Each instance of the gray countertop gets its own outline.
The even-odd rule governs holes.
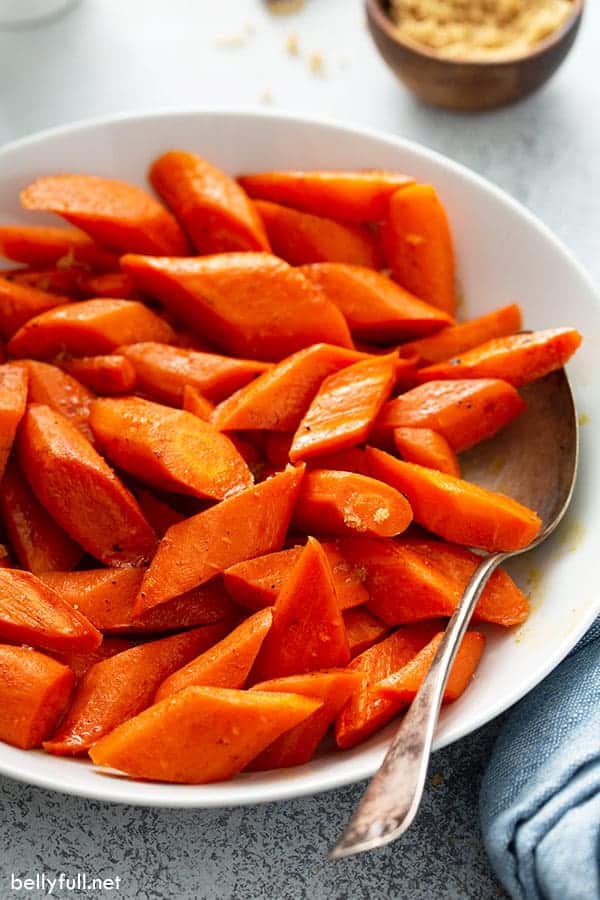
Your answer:
[[[559,235],[596,279],[600,280],[598,167],[600,162],[600,6],[590,2],[579,41],[559,74],[542,92],[516,107],[469,117],[424,108],[401,90],[375,53],[365,29],[360,0],[308,0],[300,14],[272,17],[261,0],[126,0],[87,0],[61,20],[25,31],[0,32],[0,143],[61,123],[115,112],[169,108],[261,106],[366,124],[420,141],[470,166],[522,201]],[[215,811],[171,811],[112,806],[49,792],[0,778],[0,899],[20,895],[11,891],[11,877],[85,873],[90,877],[121,878],[119,896],[147,898],[275,898],[279,900],[381,898],[485,900],[503,895],[489,868],[479,838],[477,800],[479,781],[500,723],[496,721],[433,757],[431,772],[442,776],[429,786],[416,826],[395,846],[358,859],[331,864],[324,858],[361,794],[363,784],[310,798],[252,808]],[[110,892],[55,892],[55,896],[110,896]],[[299,45],[298,56],[285,49],[293,32]]]

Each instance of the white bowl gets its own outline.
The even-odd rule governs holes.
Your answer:
[[[600,478],[594,472],[600,458],[600,388],[594,385],[600,348],[600,300],[586,274],[553,235],[519,204],[472,172],[421,146],[371,131],[265,113],[193,112],[120,117],[57,129],[15,143],[0,150],[0,222],[51,220],[20,211],[18,191],[37,175],[66,171],[115,176],[144,185],[149,162],[169,148],[183,148],[198,152],[232,173],[278,168],[386,168],[405,172],[435,185],[448,210],[452,224],[465,300],[463,314],[476,315],[516,299],[522,304],[527,327],[576,326],[584,335],[584,344],[568,370],[584,422],[578,487],[568,518],[558,534],[542,548],[509,567],[523,588],[532,592],[532,613],[527,623],[513,631],[489,627],[487,645],[477,676],[461,699],[443,711],[436,736],[436,749],[453,742],[492,719],[528,692],[558,664],[586,630],[600,610],[600,590],[592,577],[598,558],[596,530],[600,527]],[[172,807],[218,807],[278,800],[334,788],[370,776],[381,762],[392,727],[352,751],[326,753],[303,767],[241,776],[229,782],[204,786],[167,785],[128,780],[105,773],[87,762],[49,756],[39,751],[25,752],[0,743],[0,773],[40,786],[108,801]]]

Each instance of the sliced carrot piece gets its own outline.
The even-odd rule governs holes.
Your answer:
[[[324,469],[341,470],[369,476],[370,474],[365,454],[364,449],[357,447],[352,447],[344,450],[336,451],[316,457],[307,461],[308,468],[313,469]]]
[[[252,691],[275,692],[286,692],[320,700],[323,705],[301,724],[283,734],[253,760],[248,767],[248,771],[259,771],[306,764],[312,758],[328,729],[350,697],[362,682],[362,674],[356,671],[347,669],[331,669],[323,671],[285,677],[262,682],[251,688]]]
[[[193,414],[136,397],[98,399],[91,405],[90,426],[103,453],[118,467],[159,488],[202,498],[219,499],[248,487],[253,483],[252,475],[245,462],[227,437]]]
[[[283,468],[289,463],[289,455],[293,439],[293,434],[273,431],[268,433],[265,443],[265,454],[268,461],[277,468]]]
[[[140,296],[133,280],[127,273],[117,271],[98,274],[81,273],[77,279],[76,290],[82,298],[113,298],[139,300]]]
[[[12,562],[10,554],[8,549],[5,544],[0,544],[0,568],[12,568]]]
[[[186,238],[174,217],[152,197],[140,188],[118,180],[86,175],[61,174],[38,178],[21,192],[21,202],[24,208],[57,213],[70,223],[79,228],[102,245],[120,253],[133,252],[139,253],[184,255],[190,250]]]
[[[27,373],[20,367],[10,364],[1,364],[0,369],[0,479],[2,478],[13,444],[18,426],[24,415],[27,401],[28,379]]]
[[[28,359],[15,362],[15,364],[23,367],[28,377],[28,403],[44,404],[66,417],[89,441],[93,443],[93,436],[89,426],[89,417],[94,395],[75,378],[54,365]]]
[[[540,532],[541,522],[536,513],[506,495],[488,490],[455,477],[414,464],[401,461],[380,450],[370,448],[366,451],[373,474],[404,494],[410,503],[417,523],[449,541],[494,552],[517,550],[528,546]]]
[[[353,658],[362,653],[386,637],[390,631],[390,627],[375,616],[367,609],[360,607],[346,610],[343,617],[351,656]]]
[[[0,568],[0,639],[30,644],[36,647],[60,652],[72,650],[93,650],[101,643],[102,636],[82,614],[74,609],[55,592],[30,573],[14,569]]]
[[[377,170],[359,171],[277,171],[243,175],[238,180],[252,198],[269,201],[345,221],[359,223],[382,220],[386,215],[389,197],[397,190],[413,183],[413,179],[401,174]]]
[[[375,433],[388,432],[399,427],[429,428],[444,436],[455,452],[460,452],[493,435],[524,410],[525,404],[514,387],[504,381],[496,379],[466,379],[455,381],[430,381],[390,401],[383,407],[375,426]]]
[[[50,226],[0,225],[0,255],[20,263],[35,267],[50,267],[59,264],[77,264],[101,271],[118,269],[118,257],[99,246],[84,233],[75,229]]]
[[[34,404],[29,406],[19,432],[17,452],[19,462],[37,498],[65,531],[89,553],[107,565],[140,564],[152,557],[156,542],[156,536],[144,518],[135,499],[104,460],[66,418],[47,406]]]
[[[55,307],[63,305],[69,302],[69,298],[24,284],[20,284],[16,280],[0,277],[0,335],[7,339],[11,338],[27,321]]]
[[[74,682],[73,672],[66,666],[29,648],[0,645],[0,740],[23,749],[28,749],[39,746],[51,734],[67,705]]]
[[[279,259],[267,253],[230,253],[192,259],[158,258],[127,255],[120,261],[125,270],[133,276],[141,290],[159,299],[172,314],[231,353],[238,356],[277,361],[315,342],[326,342],[346,347],[352,347],[350,334],[340,311],[298,271]]]
[[[382,230],[382,243],[387,262],[398,282],[417,297],[453,315],[456,307],[455,284],[455,266],[452,239],[448,221],[443,205],[433,187],[425,184],[415,184],[398,191],[390,198],[386,222]]]
[[[396,448],[404,460],[422,465],[457,477],[461,475],[460,464],[456,455],[444,436],[428,428],[401,427],[393,430],[393,438]]]
[[[157,688],[163,680],[222,636],[222,626],[211,625],[140,645],[97,663],[88,670],[79,684],[72,702],[56,733],[44,745],[44,750],[57,755],[80,755],[90,748],[99,738],[110,732],[122,722],[135,716],[151,704]]]
[[[96,663],[132,648],[135,644],[129,639],[105,637],[99,647],[91,651],[72,651],[68,653],[51,653],[52,658],[68,666],[74,674],[76,684],[80,681],[89,669]]]
[[[518,388],[564,366],[580,345],[582,340],[580,333],[574,329],[562,328],[512,335],[492,340],[448,361],[429,366],[419,371],[418,380],[477,378],[501,378]]]
[[[213,404],[200,393],[194,386],[185,384],[183,391],[183,401],[182,408],[206,422],[210,422],[212,418],[215,408]]]
[[[290,460],[296,461],[348,448],[365,441],[379,413],[395,385],[397,352],[384,356],[367,358],[327,377],[323,382],[310,406],[299,425],[295,434],[290,453]]]
[[[23,567],[35,574],[52,570],[72,569],[80,560],[84,552],[77,546],[51,517],[33,494],[17,465],[9,462],[0,485],[0,516],[4,529],[19,562]]]
[[[320,385],[326,377],[364,358],[363,354],[352,350],[321,343],[317,343],[289,356],[226,399],[217,407],[213,419],[215,426],[221,430],[236,429],[262,429],[280,432],[291,432],[295,431]]]
[[[136,379],[136,372],[130,361],[122,355],[114,354],[68,359],[55,359],[55,364],[94,392],[105,395],[128,393],[134,390]]]
[[[94,299],[59,307],[48,311],[29,320],[9,341],[8,350],[14,356],[28,356],[47,358],[64,353],[83,356],[108,353],[120,346],[139,341],[170,341],[175,336],[169,325],[141,303],[135,301],[111,299]]]
[[[283,544],[304,471],[291,468],[170,528],[163,538],[144,578],[141,590],[133,613],[139,617],[148,610],[208,581],[235,563],[280,549]]]
[[[342,312],[354,337],[366,341],[381,342],[385,344],[429,334],[445,326],[452,325],[452,317],[443,311],[421,300],[381,273],[365,267],[332,262],[302,266],[302,273],[316,285],[324,290],[327,296]]]
[[[148,489],[137,487],[135,493],[137,499],[140,507],[147,521],[158,536],[162,537],[171,526],[180,522],[186,517]]]
[[[157,158],[150,169],[149,178],[154,188],[182,224],[199,255],[233,251],[250,251],[271,250],[261,218],[243,189],[224,172],[196,154],[173,150]]]
[[[293,694],[241,691],[223,688],[193,686],[151,707],[133,719],[125,722],[90,748],[90,755],[94,763],[118,769],[134,777],[177,783],[207,783],[228,779],[240,771],[279,735],[297,725],[318,709],[319,701]]]
[[[417,355],[419,365],[427,365],[447,360],[492,339],[514,334],[522,329],[522,319],[520,307],[516,304],[511,304],[476,318],[444,328],[431,336],[403,344],[399,349],[402,356],[410,356]]]
[[[307,471],[301,486],[293,517],[293,526],[306,533],[311,533],[342,536],[360,534],[385,537],[401,534],[412,521],[411,507],[402,494],[387,484],[372,477],[342,471],[326,470]]]
[[[290,574],[278,596],[274,608],[271,628],[264,640],[251,674],[252,682],[304,673],[320,669],[346,665],[350,658],[347,640],[330,565],[320,544],[313,538],[309,538]]]

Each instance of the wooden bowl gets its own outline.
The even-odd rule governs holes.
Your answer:
[[[477,110],[490,109],[519,100],[536,90],[553,75],[572,47],[581,22],[584,0],[572,0],[573,12],[563,26],[532,50],[529,54],[516,56],[500,61],[462,61],[444,58],[438,54],[403,39],[389,15],[389,0],[366,0],[367,21],[373,38],[383,58],[399,79],[415,94],[426,103],[457,110]]]

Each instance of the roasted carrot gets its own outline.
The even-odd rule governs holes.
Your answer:
[[[337,263],[321,263],[302,267],[303,274],[324,291],[328,297],[342,312],[354,337],[361,340],[387,344],[397,341],[430,334],[445,326],[451,326],[453,321],[450,315],[414,296],[398,284],[378,272],[363,266]]]
[[[252,198],[270,201],[347,222],[362,223],[382,220],[386,216],[389,197],[397,190],[413,183],[413,179],[400,174],[378,170],[359,171],[277,171],[243,175],[238,180]]]
[[[231,778],[278,737],[312,715],[319,707],[320,701],[300,695],[193,686],[151,707],[136,717],[125,722],[90,748],[90,755],[94,763],[118,769],[134,777],[178,783],[207,783]]]
[[[10,338],[29,320],[55,307],[63,305],[69,302],[69,298],[42,290],[32,286],[17,283],[4,277],[0,277],[0,335],[6,339]]]
[[[34,574],[61,569],[70,570],[80,561],[83,552],[50,516],[33,494],[16,463],[10,461],[0,484],[0,519],[13,550],[20,564]]]
[[[113,298],[139,300],[140,296],[133,280],[127,273],[116,271],[98,274],[82,273],[78,276],[75,289],[82,299],[103,298]]]
[[[112,354],[69,359],[60,358],[54,361],[56,365],[96,393],[107,395],[127,393],[133,391],[136,381],[136,372],[131,362],[123,356],[118,354]]]
[[[282,432],[272,431],[267,433],[265,444],[265,455],[269,463],[278,468],[283,468],[289,463],[289,455],[293,439],[293,434]]]
[[[417,355],[419,365],[426,365],[444,361],[492,339],[514,334],[522,329],[522,320],[520,307],[516,304],[511,304],[476,318],[439,330],[434,335],[403,344],[399,349],[402,356],[410,356]]]
[[[53,268],[43,269],[27,267],[2,272],[2,276],[13,285],[32,289],[51,295],[57,295],[57,302],[53,305],[60,305],[68,302],[73,299],[84,299],[80,287],[82,273],[79,268]],[[41,307],[33,315],[45,310]]]
[[[367,358],[327,377],[322,383],[316,395],[296,431],[290,452],[290,460],[295,461],[349,448],[366,440],[377,417],[395,385],[397,353]]]
[[[54,591],[30,573],[14,569],[0,568],[0,639],[18,643],[22,642],[39,648],[61,652],[73,650],[93,650],[101,643],[102,637],[85,616],[73,608]]]
[[[13,567],[11,558],[9,550],[5,544],[0,544],[0,568],[11,568]]]
[[[185,517],[182,513],[174,509],[171,505],[148,489],[141,487],[135,487],[135,495],[141,509],[146,519],[159,538],[162,537],[171,526],[182,521]]]
[[[170,528],[163,538],[144,578],[134,611],[138,617],[148,610],[208,581],[235,563],[280,549],[283,544],[304,471],[291,468]]]
[[[348,328],[340,311],[298,271],[279,259],[266,253],[229,253],[191,259],[159,258],[127,255],[120,261],[124,269],[133,276],[141,290],[159,299],[173,315],[232,354],[257,359],[276,361],[315,342],[326,342],[346,347],[352,346]]]
[[[20,367],[10,364],[1,364],[0,369],[0,479],[2,478],[14,441],[18,426],[24,415],[27,401],[28,379],[27,373]]]
[[[200,393],[194,386],[186,384],[183,389],[182,408],[206,422],[210,422],[212,418],[215,408],[213,404]]]
[[[23,749],[39,746],[51,734],[67,705],[74,682],[73,672],[66,666],[43,654],[28,648],[0,644],[0,740]]]
[[[145,520],[135,499],[103,459],[65,417],[45,405],[29,405],[19,432],[17,452],[19,462],[36,496],[62,528],[88,552],[107,565],[139,565],[152,556],[156,542],[155,534]]]
[[[390,633],[390,627],[375,616],[367,609],[360,607],[345,611],[343,616],[351,657],[355,657],[383,639]]]
[[[250,251],[271,250],[261,218],[243,189],[224,172],[196,154],[173,150],[157,158],[150,169],[149,178],[154,188],[181,223],[199,255],[233,251]]]
[[[336,451],[308,460],[307,465],[309,469],[333,469],[346,471],[364,475],[370,475],[369,469],[365,454],[364,449],[359,447],[353,447],[344,450]]]
[[[403,493],[409,501],[416,522],[449,541],[494,552],[518,550],[528,546],[539,533],[541,522],[536,513],[506,495],[488,490],[455,477],[414,464],[401,461],[380,450],[369,448],[367,454],[373,474]]]
[[[253,483],[252,475],[245,462],[229,439],[208,424],[192,414],[136,397],[121,398],[99,398],[91,405],[90,426],[97,442],[105,456],[119,468],[159,488],[202,498],[219,499],[248,487]]]
[[[269,241],[275,254],[293,265],[300,266],[315,263],[345,263],[369,267],[373,269],[379,268],[381,262],[377,243],[373,235],[363,226],[342,224],[330,218],[303,212],[270,202],[256,200],[255,204],[264,224]]]
[[[145,306],[137,301],[110,299],[94,299],[59,307],[36,316],[19,329],[9,342],[8,349],[11,354],[18,357],[29,356],[46,359],[62,353],[82,356],[109,353],[121,345],[143,341],[170,341],[174,334],[168,324]]]
[[[261,429],[280,432],[295,432],[323,380],[334,373],[363,359],[364,355],[352,350],[321,343],[317,343],[289,356],[226,399],[217,407],[213,419],[215,426],[221,430],[236,429]]]
[[[110,271],[118,269],[118,257],[104,249],[79,230],[50,226],[0,225],[0,255],[20,263],[35,267],[51,267],[57,265],[79,265],[100,271]]]
[[[133,641],[121,638],[104,637],[101,644],[94,650],[88,651],[73,651],[66,653],[48,653],[54,659],[70,668],[75,676],[75,684],[79,682],[90,668],[98,662],[130,649],[135,645]]]
[[[94,395],[75,378],[54,365],[27,359],[13,363],[23,367],[28,377],[28,403],[43,404],[63,415],[89,440],[93,443],[93,436],[89,426],[89,417]]]
[[[322,547],[314,538],[309,538],[280,592],[274,607],[272,625],[262,644],[251,673],[252,682],[315,671],[319,669],[346,665],[350,659],[346,635],[331,568]]]
[[[420,370],[418,374],[419,380],[477,378],[501,378],[516,387],[522,386],[564,366],[580,345],[582,339],[580,333],[574,329],[562,328],[512,335],[491,340],[450,360],[432,365]]]
[[[428,428],[401,427],[393,430],[393,438],[396,448],[403,459],[409,462],[413,462],[460,478],[460,464],[456,455],[444,436]]]
[[[496,379],[466,379],[457,381],[429,381],[388,402],[383,408],[376,422],[374,433],[389,433],[397,427],[429,428],[444,436],[455,452],[460,452],[493,435],[524,410],[525,404],[514,387],[504,381]]]
[[[119,253],[137,253],[185,255],[189,250],[188,242],[177,222],[154,198],[138,187],[118,180],[86,175],[62,174],[38,178],[21,192],[21,202],[24,208],[54,212],[101,244]]]
[[[157,688],[163,680],[220,638],[223,630],[220,625],[211,625],[140,645],[97,663],[88,670],[79,684],[72,702],[58,729],[49,741],[45,742],[44,749],[56,755],[82,755],[100,738],[110,732],[122,722],[135,716],[151,704]]]
[[[435,190],[430,185],[414,184],[394,193],[390,199],[386,221],[382,229],[382,243],[387,262],[395,278],[402,286],[421,299],[453,315],[456,307],[455,284],[455,266],[452,239],[446,213]]]

